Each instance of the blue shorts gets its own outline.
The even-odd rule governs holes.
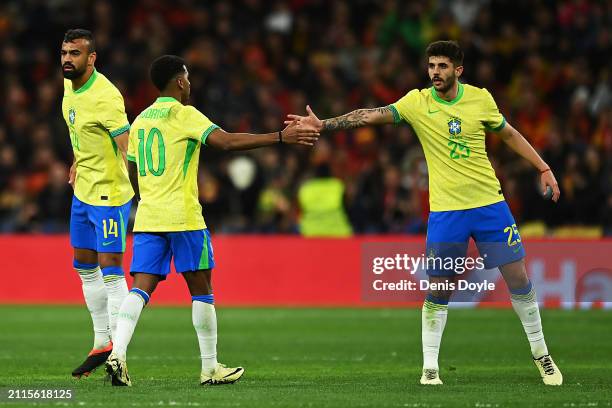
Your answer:
[[[506,202],[502,201],[486,206],[464,210],[431,212],[429,216],[426,243],[426,255],[429,257],[458,259],[466,257],[470,236],[474,239],[485,268],[490,269],[520,260],[526,256],[515,221]],[[452,268],[442,267],[434,262],[428,263],[427,274],[433,276],[454,276],[457,272]]]
[[[81,201],[74,195],[71,208],[70,229],[70,237],[72,248],[88,249],[103,253],[123,253],[125,250],[125,243],[127,231],[127,226],[131,205],[131,200],[125,204],[120,206],[96,206],[87,204]]]
[[[145,273],[157,275],[161,275],[163,280],[170,273],[170,260],[174,257],[174,266],[178,273],[200,270],[212,269],[215,265],[210,234],[208,229],[201,230],[178,232],[140,232],[134,234],[134,249],[130,273]]]

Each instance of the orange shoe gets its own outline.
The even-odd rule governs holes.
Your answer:
[[[86,377],[90,375],[95,369],[105,363],[105,362],[112,352],[113,347],[112,340],[108,345],[103,348],[97,349],[92,349],[85,360],[80,366],[73,370],[72,376],[76,378]]]

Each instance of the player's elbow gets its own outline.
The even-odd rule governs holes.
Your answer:
[[[234,144],[231,138],[222,138],[216,147],[221,150],[226,151],[230,151],[235,149]]]

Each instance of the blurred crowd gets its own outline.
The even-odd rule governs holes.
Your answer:
[[[277,132],[287,113],[303,113],[307,102],[321,118],[336,116],[358,108],[383,106],[394,102],[411,89],[429,87],[424,56],[426,44],[437,39],[458,39],[466,54],[463,81],[490,90],[509,123],[521,131],[551,165],[562,189],[561,201],[555,205],[540,198],[537,173],[493,134],[487,136],[489,155],[518,224],[541,223],[549,231],[565,225],[597,226],[605,234],[612,234],[612,45],[612,0],[460,0],[418,1],[238,0],[234,1],[159,0],[119,1],[33,0],[0,2],[0,131],[0,232],[67,232],[72,192],[67,182],[72,155],[67,129],[60,112],[63,87],[59,56],[64,31],[69,28],[91,28],[97,42],[97,68],[116,84],[124,96],[130,121],[157,96],[148,79],[148,66],[155,57],[168,53],[183,55],[189,63],[193,104],[226,131]],[[301,210],[297,199],[300,185],[313,177],[336,178],[344,183],[344,209],[354,233],[424,233],[428,210],[427,169],[422,150],[411,128],[405,125],[361,129],[324,135],[317,149],[277,147],[242,153],[226,153],[203,148],[200,166],[200,196],[208,226],[218,232],[296,233]]]

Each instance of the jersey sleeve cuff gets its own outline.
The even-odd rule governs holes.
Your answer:
[[[220,127],[212,123],[202,134],[201,139],[201,143],[205,145],[206,145],[206,140],[210,133],[216,129],[217,129]]]
[[[134,163],[136,162],[136,158],[134,156],[127,154],[129,155],[126,155],[128,161],[134,162]]]
[[[502,121],[500,125],[496,127],[491,127],[487,125],[485,125],[485,128],[490,131],[497,132],[501,131],[505,126],[506,125],[506,121],[505,117],[502,117],[503,120]]]
[[[115,130],[109,132],[111,137],[113,137],[113,138],[129,130],[131,125],[127,124],[126,125],[122,127]]]
[[[392,104],[387,107],[391,110],[393,117],[394,124],[399,124],[401,121],[401,117],[396,107]]]

